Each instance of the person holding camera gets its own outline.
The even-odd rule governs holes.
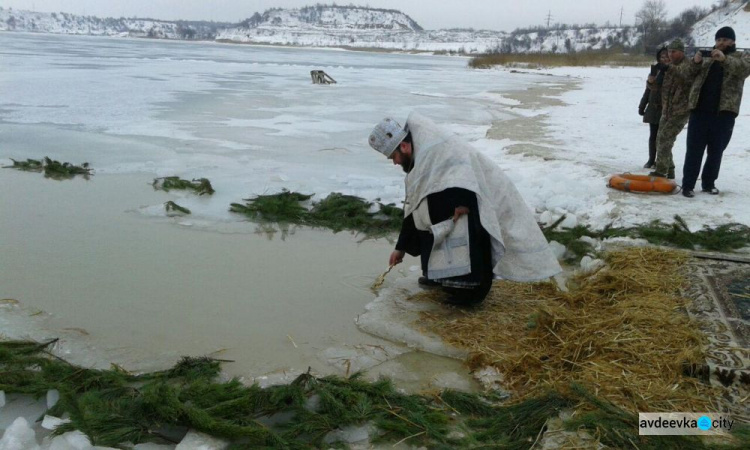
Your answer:
[[[663,78],[662,89],[662,113],[659,124],[656,145],[656,159],[655,170],[648,175],[675,179],[672,149],[677,137],[688,121],[690,112],[688,105],[688,94],[692,78],[684,71],[676,69],[684,65],[685,60],[684,53],[685,47],[681,39],[676,39],[668,45],[670,63]],[[657,80],[649,78],[649,86],[655,86]]]
[[[731,27],[723,27],[715,33],[715,47],[709,51],[697,52],[687,72],[695,73],[695,78],[690,92],[689,105],[691,110],[688,127],[687,146],[683,170],[682,192],[685,197],[691,198],[695,195],[694,190],[705,151],[707,156],[701,175],[701,183],[702,191],[714,195],[720,194],[714,183],[718,177],[723,154],[731,138],[736,117],[739,113],[745,79],[750,75],[750,55],[736,53],[735,32]]]
[[[638,110],[639,115],[643,117],[643,122],[650,124],[649,147],[649,157],[647,162],[643,167],[649,169],[655,168],[656,152],[656,143],[662,109],[662,102],[661,100],[663,80],[669,60],[668,50],[666,46],[659,49],[656,54],[656,64],[652,65],[646,89],[641,99]]]

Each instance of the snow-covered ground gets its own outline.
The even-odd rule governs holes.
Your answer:
[[[614,173],[630,172],[644,174],[649,171],[642,168],[648,157],[648,125],[643,123],[637,113],[638,103],[645,87],[646,68],[560,68],[544,71],[559,76],[570,76],[580,80],[579,88],[565,93],[560,97],[566,105],[547,109],[547,134],[560,143],[555,146],[554,160],[545,165],[553,167],[542,176],[524,163],[518,163],[521,174],[518,183],[528,202],[539,211],[552,210],[573,212],[583,222],[598,227],[611,223],[622,226],[643,223],[656,219],[670,221],[676,213],[685,218],[692,228],[731,222],[750,224],[750,175],[747,171],[750,154],[750,101],[746,90],[730,144],[725,152],[717,185],[723,194],[717,197],[699,193],[692,200],[681,196],[639,195],[620,192],[605,187],[608,176]],[[687,130],[679,135],[673,150],[677,181],[680,185],[685,152]]]

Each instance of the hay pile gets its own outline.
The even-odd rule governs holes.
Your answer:
[[[678,290],[685,281],[679,271],[688,258],[684,253],[650,248],[637,248],[611,253],[606,256],[607,266],[594,274],[578,276],[569,282],[569,292],[562,292],[552,283],[525,284],[497,281],[484,305],[475,311],[457,311],[451,315],[424,314],[420,322],[421,327],[440,336],[451,344],[471,350],[470,368],[494,366],[504,375],[505,387],[511,389],[519,401],[548,391],[569,392],[571,382],[578,382],[597,396],[601,396],[630,411],[716,411],[718,407],[710,400],[717,398],[715,390],[696,377],[703,367],[706,339],[684,312],[686,300],[679,297]],[[441,293],[433,291],[419,294],[412,299],[438,299]]]

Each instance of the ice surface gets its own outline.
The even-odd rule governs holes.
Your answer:
[[[321,352],[320,356],[326,363],[339,369],[343,375],[347,375],[371,368],[411,350],[407,348],[393,345],[366,345],[361,345],[346,347],[335,347],[329,348]]]
[[[471,383],[465,376],[455,372],[437,374],[431,381],[431,385],[438,389],[452,389],[466,391],[471,391],[474,387],[474,383]]]
[[[0,450],[38,450],[39,447],[36,441],[35,432],[31,428],[27,420],[22,417],[18,417],[13,422],[5,431],[0,439]]]
[[[28,396],[23,396],[16,394],[6,394],[6,404],[0,411],[0,431],[6,429],[19,417],[25,418],[30,425],[31,423],[32,428],[36,428],[36,420],[44,414],[46,410],[46,404],[44,400],[35,400]]]
[[[56,405],[59,400],[60,396],[59,392],[57,390],[53,389],[48,391],[46,396],[47,408],[50,409]]]
[[[373,431],[373,426],[369,424],[358,426],[348,426],[338,430],[333,431],[327,434],[324,439],[324,443],[329,444],[336,442],[354,443],[367,440]]]
[[[91,450],[92,446],[88,437],[80,431],[71,431],[55,437],[50,440],[48,450]]]
[[[48,430],[53,430],[59,426],[65,423],[69,423],[71,421],[68,419],[63,419],[49,415],[45,415],[42,422],[41,426]]]
[[[409,275],[398,279],[393,285],[382,289],[376,299],[366,306],[367,312],[357,317],[356,323],[361,330],[379,337],[395,342],[402,343],[412,348],[422,350],[437,355],[461,359],[465,359],[468,355],[467,351],[447,345],[437,336],[419,330],[415,323],[421,311],[429,311],[438,312],[445,307],[434,303],[410,301],[406,298],[415,293],[420,289],[417,281],[419,273],[410,273]]]
[[[228,204],[250,196],[287,188],[316,194],[316,200],[334,191],[400,204],[403,197],[403,174],[366,145],[366,135],[382,116],[391,115],[401,120],[416,109],[468,140],[503,167],[542,222],[565,213],[598,229],[610,223],[622,227],[681,214],[693,228],[733,221],[750,223],[750,206],[743,194],[750,183],[741,170],[747,157],[748,121],[738,120],[721,172],[722,196],[699,196],[691,200],[670,196],[646,196],[612,191],[605,186],[609,174],[627,172],[641,173],[647,150],[648,130],[632,107],[645,89],[645,68],[558,68],[546,70],[468,70],[465,59],[417,55],[339,52],[307,49],[200,44],[23,34],[4,34],[7,62],[0,73],[15,88],[6,92],[0,105],[4,142],[0,158],[39,157],[40,148],[54,158],[75,162],[90,161],[99,173],[135,172],[210,178],[218,192],[212,198],[170,193],[178,203],[194,212],[191,220],[239,220],[227,211]],[[334,86],[318,87],[309,83],[309,66],[328,70],[340,83]],[[674,149],[680,181],[685,135],[681,134]],[[142,211],[151,216],[165,216],[160,202]],[[491,140],[486,131],[495,124],[499,130]],[[502,128],[518,120],[518,128]]]
[[[222,450],[228,447],[228,443],[223,440],[198,432],[190,430],[181,442],[176,446],[175,450]]]

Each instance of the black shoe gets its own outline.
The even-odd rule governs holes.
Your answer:
[[[441,283],[431,280],[424,276],[420,276],[418,280],[418,284],[425,286],[437,286],[441,285]]]
[[[657,171],[653,171],[648,174],[648,175],[652,177],[659,177],[666,178],[666,175]]]
[[[682,195],[689,198],[693,198],[695,195],[694,190],[683,190]]]
[[[675,179],[675,172],[674,168],[670,168],[667,175],[667,178],[673,180]]]
[[[648,169],[653,169],[655,166],[655,162],[653,161],[649,161],[645,164],[644,164],[643,168]]]
[[[717,195],[721,192],[715,187],[711,187],[713,188],[704,188],[703,187],[702,192],[708,193],[712,195]]]

